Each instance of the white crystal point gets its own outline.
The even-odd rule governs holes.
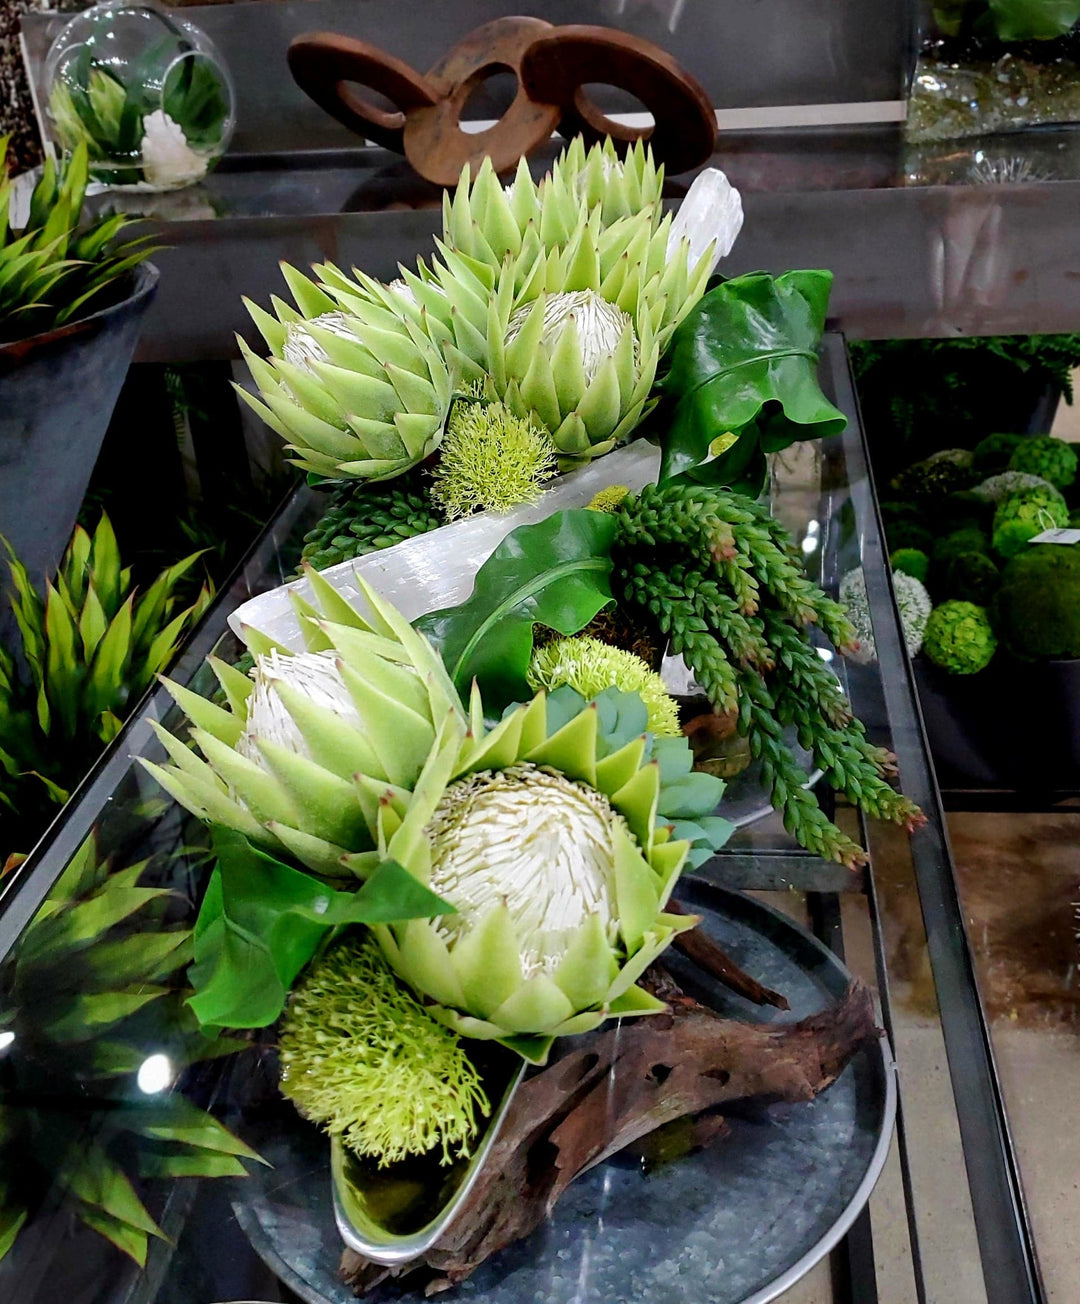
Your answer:
[[[690,242],[688,264],[694,268],[711,249],[712,268],[730,252],[742,227],[744,218],[740,192],[731,185],[723,171],[708,167],[696,177],[673,220],[668,241],[668,255],[673,255],[682,239]]]

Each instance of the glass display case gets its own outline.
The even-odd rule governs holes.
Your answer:
[[[694,892],[737,891],[806,927],[874,991],[887,1038],[883,1076],[848,1079],[881,1096],[881,1136],[851,1197],[803,1247],[796,1211],[859,1145],[858,1127],[835,1133],[818,1155],[776,1181],[766,1237],[778,1260],[743,1294],[734,1285],[738,1255],[713,1252],[721,1224],[688,1222],[664,1176],[603,1169],[589,1190],[521,1255],[495,1259],[457,1293],[473,1300],[782,1299],[792,1304],[949,1299],[954,1304],[1019,1304],[1044,1298],[964,922],[946,831],[892,592],[865,445],[842,337],[828,335],[822,359],[822,385],[850,420],[843,436],[790,448],[773,465],[772,506],[827,591],[855,566],[864,569],[877,659],[836,668],[872,738],[897,753],[901,786],[929,818],[914,835],[867,824],[857,829],[872,862],[860,872],[829,864],[798,848],[773,815],[751,822],[698,871]],[[263,1036],[227,1057],[216,1044],[193,1044],[193,1028],[168,991],[167,975],[182,964],[206,872],[207,850],[191,821],[157,789],[135,758],[162,756],[148,720],[171,722],[177,713],[163,687],[144,702],[29,859],[4,879],[0,907],[0,1232],[15,1242],[0,1262],[0,1297],[24,1304],[216,1304],[220,1301],[346,1301],[351,1295],[331,1271],[340,1249],[332,1223],[309,1213],[309,1192],[328,1196],[327,1158],[294,1146],[281,1130],[271,1043]],[[203,660],[212,651],[234,660],[242,650],[226,624],[237,604],[293,575],[303,533],[316,514],[315,492],[302,487],[286,501],[191,638],[171,673],[176,682],[209,692]],[[645,1248],[670,1266],[670,1280],[651,1279],[628,1246],[625,1206],[605,1204],[607,1193],[632,1180],[641,1183],[631,1200],[658,1200],[665,1244]],[[735,1202],[722,1163],[696,1191],[702,1220]],[[145,909],[139,956],[110,945],[109,928]],[[99,892],[103,862],[124,874],[120,899]],[[856,830],[856,813],[839,809],[836,817]],[[898,1082],[895,1132],[887,1105]],[[271,1170],[255,1161],[252,1148],[274,1161]]]

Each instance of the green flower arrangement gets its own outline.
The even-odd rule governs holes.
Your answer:
[[[1051,436],[1036,436],[1024,440],[1013,450],[1007,470],[1041,477],[1060,490],[1072,485],[1076,479],[1078,464],[1077,452],[1069,443]]]
[[[375,942],[352,933],[315,961],[290,998],[280,1031],[281,1089],[303,1115],[343,1142],[352,1151],[386,1166],[411,1156],[438,1150],[444,1165],[468,1153],[482,1120],[491,1111],[478,1074],[456,1034],[426,1013],[423,1006],[398,983]]]
[[[538,500],[546,483],[557,473],[557,452],[551,437],[528,417],[520,417],[503,404],[469,396],[458,399],[453,408],[432,481],[431,498],[450,521],[483,510],[503,512]]]
[[[662,679],[639,656],[591,637],[576,636],[551,642],[535,650],[528,671],[528,682],[534,690],[550,690],[567,685],[589,700],[611,686],[640,696],[648,712],[648,727],[654,733],[665,736],[681,736],[677,703],[667,692]]]
[[[950,600],[935,608],[931,614],[926,628],[923,649],[932,662],[952,674],[967,675],[978,673],[990,663],[996,650],[997,640],[985,609],[970,602]]]
[[[1014,556],[1024,548],[1028,540],[1048,529],[1067,526],[1069,516],[1068,509],[1062,495],[1056,488],[1036,488],[1023,490],[1004,499],[996,508],[993,521],[993,550],[1006,559]]]

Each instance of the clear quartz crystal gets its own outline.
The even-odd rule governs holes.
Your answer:
[[[673,220],[668,241],[669,256],[673,254],[682,240],[690,240],[689,265],[694,268],[712,247],[712,267],[729,254],[742,227],[744,218],[740,192],[732,186],[723,172],[714,168],[706,168],[696,177]]]
[[[554,773],[524,763],[496,773],[482,772],[450,786],[427,830],[432,846],[431,889],[454,904],[459,913],[439,920],[439,928],[449,940],[467,929],[495,905],[505,903],[518,930],[524,978],[556,969],[572,936],[589,915],[598,914],[613,944],[616,939],[616,913],[613,828],[623,820],[601,793]]]
[[[282,354],[286,362],[310,371],[312,362],[326,362],[327,355],[321,344],[317,342],[307,329],[309,323],[302,321],[288,323]],[[353,337],[349,317],[341,311],[332,311],[312,319],[310,323],[345,338]]]

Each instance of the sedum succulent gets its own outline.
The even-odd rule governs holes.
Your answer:
[[[282,269],[300,311],[275,298],[276,317],[247,301],[248,309],[271,351],[268,359],[259,358],[242,339],[239,344],[261,395],[258,399],[239,386],[238,393],[289,446],[294,464],[322,478],[380,480],[398,476],[433,452],[440,442],[455,383],[444,357],[404,302],[389,293],[380,301],[355,295],[348,314],[322,289],[285,264]]]
[[[411,484],[404,479],[385,483],[369,484],[354,481],[338,484],[330,496],[327,508],[316,526],[305,535],[301,559],[318,570],[380,550],[440,527],[445,522],[419,484]]]
[[[206,760],[160,729],[172,766],[146,766],[188,809],[276,848],[284,848],[317,873],[365,875],[385,860],[395,861],[454,906],[458,914],[373,928],[389,964],[427,1003],[432,1016],[464,1036],[501,1040],[529,1057],[543,1058],[553,1036],[590,1030],[611,1015],[643,1014],[664,1008],[635,981],[692,917],[669,915],[663,909],[692,845],[656,819],[661,790],[660,761],[648,759],[644,733],[610,751],[601,742],[595,703],[563,719],[542,693],[489,728],[477,689],[466,715],[435,653],[395,610],[358,578],[369,615],[362,617],[314,573],[310,578],[329,619],[304,611],[312,652],[289,657],[248,634],[256,657],[255,686],[236,671],[215,663],[231,705],[227,711],[175,686],[172,691],[196,724],[193,735]]]
[[[634,653],[587,636],[558,639],[534,650],[527,678],[532,688],[550,690],[567,684],[589,700],[610,686],[638,695],[647,708],[649,729],[658,735],[681,736],[677,703],[667,692],[662,678]]]

